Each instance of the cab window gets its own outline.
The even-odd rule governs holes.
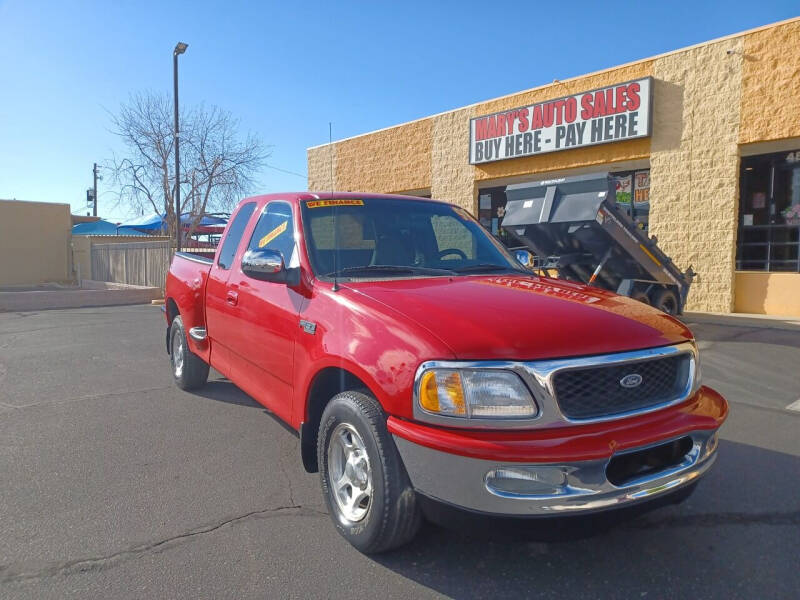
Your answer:
[[[296,266],[296,257],[293,216],[291,207],[288,203],[280,201],[274,201],[267,204],[256,225],[248,246],[248,250],[268,249],[280,252],[287,267]]]
[[[217,262],[218,266],[222,269],[226,270],[230,269],[235,255],[245,229],[256,206],[255,202],[250,202],[241,206],[229,227],[221,248]]]

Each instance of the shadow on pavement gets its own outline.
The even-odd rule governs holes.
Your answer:
[[[550,543],[540,542],[534,528],[521,527],[513,540],[497,534],[462,528],[459,532],[428,524],[410,546],[373,559],[386,567],[440,593],[456,597],[600,597],[604,598],[721,597],[792,597],[800,587],[800,573],[795,564],[800,525],[800,458],[743,444],[722,441],[718,461],[691,497],[679,506],[666,507],[614,526],[610,531],[601,520],[584,532],[586,540]]]
[[[196,390],[190,392],[195,395],[225,403],[263,409],[265,408],[242,391],[227,379],[220,379],[218,380],[210,380],[202,387]]]
[[[749,325],[733,321],[727,324],[723,324],[703,322],[693,322],[687,319],[686,324],[690,327],[698,340],[704,342],[738,342],[759,343],[784,346],[795,348],[800,348],[800,328],[778,328],[763,326]]]
[[[209,380],[203,387],[191,392],[192,394],[224,403],[259,409],[271,418],[284,429],[295,437],[298,437],[299,433],[268,409],[246,394],[226,378]]]

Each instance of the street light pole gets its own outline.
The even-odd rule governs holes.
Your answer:
[[[179,146],[179,112],[178,89],[178,56],[186,51],[188,44],[181,42],[176,44],[173,55],[174,95],[174,134],[175,156],[175,202],[176,252],[180,251],[181,247],[180,198],[180,179]]]

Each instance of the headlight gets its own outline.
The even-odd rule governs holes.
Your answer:
[[[423,411],[435,415],[479,419],[500,419],[531,418],[537,415],[538,408],[530,393],[518,375],[510,371],[487,369],[448,369],[436,368],[425,371],[419,379],[418,398],[419,404]]]

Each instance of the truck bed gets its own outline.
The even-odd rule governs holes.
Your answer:
[[[207,280],[213,263],[212,259],[192,254],[181,252],[177,252],[174,256],[167,275],[166,287],[167,295],[170,299],[166,307],[168,325],[177,313],[177,306],[180,306],[180,312],[186,331],[193,327],[205,325],[205,293]],[[191,351],[206,359],[207,349],[198,347],[190,337],[188,341]]]

